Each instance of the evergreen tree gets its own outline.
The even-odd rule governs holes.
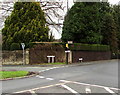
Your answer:
[[[99,31],[101,26],[100,21],[100,3],[94,2],[79,2],[75,3],[73,7],[69,10],[65,18],[63,29],[62,36],[62,40],[65,41],[71,40],[75,42],[86,43],[99,43],[102,38],[102,36]]]
[[[5,26],[2,30],[3,40],[3,49],[10,49],[10,45],[13,43],[26,43],[38,41],[48,41],[48,31],[49,29],[47,25],[46,27],[46,22],[43,11],[42,10],[40,7],[40,3],[32,2],[16,2],[14,5],[14,9],[11,14],[6,20],[5,22]]]
[[[78,2],[73,5],[73,6],[68,12],[65,18],[64,23],[62,37],[62,41],[68,42],[66,41],[71,40],[73,40],[71,41],[82,43],[86,43],[90,44],[91,43],[104,44],[109,45],[111,46],[111,50],[112,52],[116,52],[118,45],[117,40],[118,42],[117,37],[116,26],[115,21],[112,14],[113,9],[112,8],[109,3],[105,2]]]
[[[118,46],[117,40],[118,41],[117,39],[116,26],[115,22],[113,18],[112,14],[108,13],[107,12],[103,18],[103,26],[101,30],[102,32],[103,37],[102,44],[110,45],[111,49],[112,52],[115,53],[117,52]]]
[[[116,26],[117,35],[118,41],[118,46],[120,51],[120,5],[114,5],[113,8],[113,15]]]

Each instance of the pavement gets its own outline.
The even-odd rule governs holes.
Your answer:
[[[120,91],[118,83],[119,76],[118,75],[118,65],[119,61],[117,60],[111,60],[107,61],[103,61],[87,62],[80,64],[56,66],[46,66],[48,67],[32,66],[34,67],[26,66],[19,67],[13,66],[3,66],[2,68],[6,70],[11,70],[15,69],[19,70],[36,71],[40,74],[33,77],[21,79],[12,80],[6,81],[2,81],[2,93],[7,94],[9,93],[11,95],[20,93],[24,93],[24,95],[29,94],[40,95],[44,93],[46,95],[56,95],[56,93],[61,95],[62,94],[67,95],[65,94],[78,95],[84,95],[92,93],[92,95],[95,93],[104,93],[104,95],[120,95],[119,93]]]

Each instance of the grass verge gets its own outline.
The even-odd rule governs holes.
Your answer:
[[[66,63],[55,62],[57,63],[41,63],[38,65],[64,65]]]
[[[26,71],[0,71],[0,79],[13,78],[17,77],[21,77],[25,76],[30,72]]]

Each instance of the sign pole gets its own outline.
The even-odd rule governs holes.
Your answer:
[[[68,47],[69,49],[68,44],[66,44],[66,52],[65,50],[66,56],[66,64],[68,64],[68,54],[70,51],[69,52]]]
[[[24,51],[24,47],[23,49],[23,65],[25,64],[25,60]]]
[[[68,52],[66,52],[66,63],[68,66]]]
[[[24,52],[25,44],[23,43],[21,43],[23,51],[23,66],[25,63],[25,57]]]

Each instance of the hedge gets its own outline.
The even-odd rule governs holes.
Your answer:
[[[19,43],[12,43],[10,47],[10,50],[20,50],[21,48]]]
[[[110,47],[107,45],[93,44],[85,44],[77,43],[73,43],[75,44],[70,44],[69,47],[70,50],[74,50],[75,51],[79,50],[84,51],[110,51]]]
[[[69,49],[73,51],[80,51],[78,50],[85,51],[110,51],[110,46],[108,45],[92,44],[88,44],[76,43],[72,43],[74,44],[69,44]],[[47,43],[43,43],[45,42],[41,43],[25,43],[25,49],[28,48],[33,48],[34,46],[39,44],[42,45],[49,44]],[[21,49],[22,51],[21,44],[17,43],[14,43],[12,44],[10,49],[13,50],[17,50]],[[61,45],[65,50],[66,48],[66,43],[60,42],[62,43],[56,43],[52,42],[54,43],[48,43],[51,44],[54,46]]]
[[[72,43],[74,44],[69,44],[69,49],[75,51],[81,50],[82,51],[110,51],[110,46],[108,45],[92,44],[88,44],[76,43]],[[61,43],[63,42],[59,43],[50,43],[53,45],[62,45],[65,50],[66,48],[66,43]],[[36,43],[38,44],[34,44],[33,46],[39,44],[47,44],[45,43]]]

